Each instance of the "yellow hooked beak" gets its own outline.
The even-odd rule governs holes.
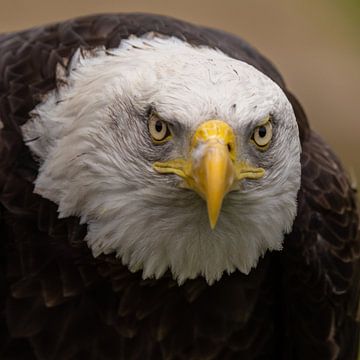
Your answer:
[[[153,165],[155,170],[161,173],[173,173],[183,178],[185,182],[185,186],[197,192],[207,203],[208,215],[211,228],[214,229],[218,220],[224,197],[232,188],[236,180],[241,180],[245,178],[254,179],[258,179],[264,175],[264,169],[251,167],[247,162],[236,161],[237,157],[235,143],[235,136],[232,128],[227,124],[220,120],[210,120],[201,124],[196,131],[192,139],[190,149],[190,160],[178,159],[162,162],[157,162]]]

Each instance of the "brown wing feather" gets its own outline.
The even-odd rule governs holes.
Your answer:
[[[299,209],[292,233],[287,239],[282,259],[284,268],[284,295],[287,308],[287,345],[290,358],[299,359],[311,358],[322,359],[345,359],[349,360],[357,358],[359,334],[359,323],[355,320],[359,298],[359,278],[360,274],[359,251],[359,223],[354,193],[339,162],[326,144],[316,134],[311,133],[303,144],[302,163],[302,184],[299,196]]]

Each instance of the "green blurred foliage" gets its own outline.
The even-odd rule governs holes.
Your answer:
[[[341,9],[346,12],[346,16],[348,17],[349,21],[354,28],[355,32],[355,36],[359,39],[360,33],[360,0],[334,0],[338,8]]]

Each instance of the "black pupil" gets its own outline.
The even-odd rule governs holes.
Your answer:
[[[259,127],[258,131],[258,135],[262,138],[264,138],[266,135],[267,131],[265,126],[260,126],[262,127]]]
[[[161,121],[157,121],[155,125],[155,127],[156,131],[160,133],[162,131],[163,127],[163,123]]]

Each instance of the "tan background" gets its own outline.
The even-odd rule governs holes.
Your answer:
[[[0,32],[12,31],[86,14],[105,12],[118,12],[139,11],[166,14],[204,25],[220,28],[242,36],[273,61],[283,74],[289,86],[301,101],[310,119],[312,125],[333,147],[342,159],[348,171],[360,179],[360,16],[360,0],[232,0],[203,1],[189,0],[159,0],[155,1],[105,0],[0,0]]]

